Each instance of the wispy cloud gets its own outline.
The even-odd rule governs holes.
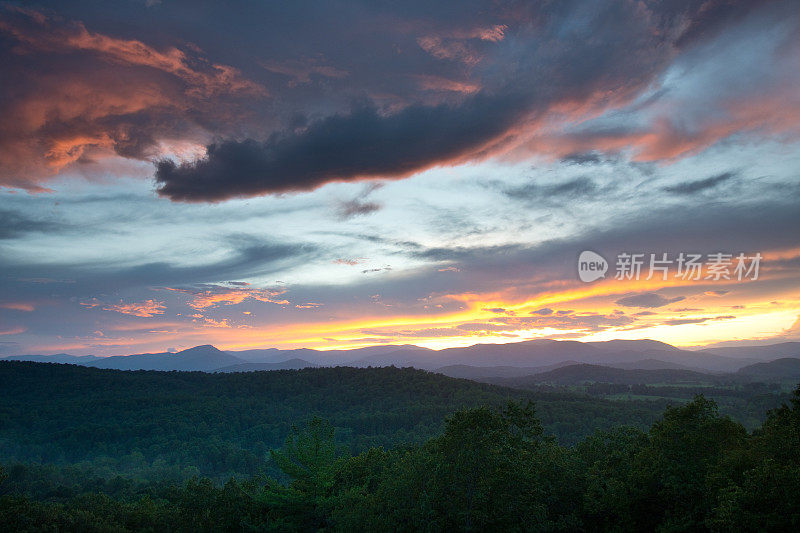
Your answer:
[[[646,293],[636,294],[621,298],[615,301],[617,304],[627,307],[652,308],[662,307],[685,299],[685,296],[666,297],[657,293],[650,292]]]
[[[728,171],[705,179],[694,181],[689,181],[670,186],[664,188],[665,191],[675,194],[682,195],[688,195],[693,194],[714,188],[724,182],[728,181],[736,176],[736,173]]]
[[[113,311],[119,313],[138,317],[147,318],[159,315],[163,315],[166,308],[163,302],[156,301],[151,299],[141,302],[130,303],[108,304],[101,302],[95,298],[90,301],[81,303],[85,307],[93,308],[98,307],[107,311]]]

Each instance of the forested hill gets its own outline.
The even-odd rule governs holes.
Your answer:
[[[597,382],[621,384],[629,384],[666,383],[714,380],[714,376],[690,370],[678,369],[622,369],[599,365],[581,364],[563,366],[563,367],[533,375],[498,379],[492,382],[522,388],[537,383],[550,383],[566,385],[580,384],[586,382]]]
[[[668,401],[613,401],[566,393],[537,393],[478,383],[413,369],[343,367],[228,374],[193,372],[124,371],[96,369],[72,365],[23,362],[0,362],[0,463],[14,460],[54,463],[92,462],[113,472],[137,471],[154,464],[170,467],[179,477],[197,473],[218,477],[236,474],[251,475],[264,469],[268,450],[281,445],[293,423],[302,423],[314,414],[328,419],[337,429],[338,443],[353,453],[372,447],[423,442],[441,431],[444,418],[458,409],[483,405],[498,406],[510,399],[533,399],[547,432],[555,435],[561,443],[571,444],[598,429],[607,429],[623,424],[647,428],[662,412]]]
[[[121,371],[42,363],[0,362],[0,530],[19,531],[490,531],[793,531],[800,525],[800,414],[800,388],[789,405],[770,412],[762,426],[753,432],[719,412],[714,401],[700,396],[682,406],[665,408],[660,401],[613,401],[567,393],[516,390],[452,378],[415,369],[342,367],[225,374],[194,372]]]
[[[760,378],[800,379],[800,358],[782,358],[769,362],[752,364],[742,368],[737,372],[739,375],[752,376]]]

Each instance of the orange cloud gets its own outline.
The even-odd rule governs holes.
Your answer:
[[[105,310],[114,311],[139,317],[151,317],[155,315],[162,315],[166,306],[161,302],[150,299],[140,303],[123,304],[115,305],[110,305],[103,308]]]
[[[112,311],[133,316],[148,318],[157,315],[163,315],[166,308],[165,304],[151,299],[139,303],[119,304],[105,304],[95,298],[88,302],[82,302],[81,305],[85,307],[92,308],[98,307],[107,311]]]
[[[229,323],[227,319],[216,320],[211,318],[205,317],[201,315],[195,315],[202,319],[204,323],[210,327],[221,328],[228,328],[233,327]]]
[[[157,49],[139,40],[117,38],[88,30],[81,22],[67,21],[30,10],[11,7],[0,12],[0,32],[11,36],[16,45],[12,59],[26,57],[25,63],[8,64],[5,72],[15,87],[13,104],[3,108],[4,118],[0,126],[0,186],[19,187],[34,191],[47,190],[39,183],[69,168],[92,169],[79,164],[121,157],[143,160],[164,155],[159,151],[176,139],[193,139],[205,144],[211,136],[187,117],[190,111],[200,111],[209,118],[229,114],[232,108],[223,101],[232,95],[267,96],[266,89],[245,77],[234,67],[207,61],[198,49]],[[83,56],[79,69],[71,65],[69,58],[77,53]],[[215,105],[210,107],[210,97],[216,97]]]
[[[453,80],[438,76],[428,75],[415,75],[420,87],[425,90],[438,91],[445,91],[456,92],[466,94],[470,94],[479,91],[481,87],[478,83],[470,83]]]
[[[27,312],[31,312],[35,309],[34,305],[30,303],[20,302],[8,302],[6,303],[0,303],[0,308]]]
[[[639,129],[626,132],[592,132],[581,134],[569,134],[559,131],[564,119],[548,124],[530,125],[520,137],[527,139],[520,145],[525,148],[521,156],[534,152],[556,158],[583,151],[595,151],[614,152],[630,149],[634,160],[645,162],[659,161],[666,162],[694,155],[722,140],[736,134],[758,132],[777,140],[795,141],[800,135],[800,103],[795,86],[773,88],[762,93],[737,97],[720,103],[720,109],[703,117],[693,117],[694,124],[688,127],[675,120],[673,115],[660,114],[649,124]],[[618,95],[605,107],[596,104],[603,100],[591,98],[585,101],[572,103],[576,106],[570,112],[570,122],[579,123],[598,115],[601,111],[613,109],[629,101],[631,95]],[[568,109],[570,105],[561,104],[561,108]],[[518,147],[509,150],[513,153],[519,151]],[[675,110],[674,115],[679,115],[679,110]]]
[[[28,17],[35,23],[24,29],[6,20],[0,19],[0,30],[9,33],[26,46],[35,50],[61,53],[71,50],[95,52],[105,60],[125,65],[150,67],[177,76],[189,84],[187,93],[208,96],[222,92],[244,92],[254,94],[266,94],[266,90],[261,86],[243,77],[238,70],[230,66],[205,62],[199,63],[206,68],[197,67],[198,62],[189,57],[186,52],[174,47],[160,51],[138,40],[117,38],[89,31],[80,21],[64,24],[33,10],[10,9]]]
[[[468,30],[461,30],[439,35],[428,35],[417,38],[417,45],[437,59],[453,60],[462,62],[469,66],[474,66],[482,60],[482,54],[469,40],[477,40],[496,43],[504,39],[508,25],[495,25],[486,27],[479,27]]]
[[[195,309],[202,309],[222,305],[233,305],[238,304],[250,299],[267,303],[271,303],[279,305],[290,305],[289,301],[277,298],[287,291],[284,289],[270,289],[236,288],[214,287],[214,288],[197,292],[185,289],[168,288],[168,290],[187,293],[192,295],[192,299],[188,305]]]

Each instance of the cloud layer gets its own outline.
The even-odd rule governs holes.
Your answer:
[[[251,6],[252,12],[199,3],[197,9],[235,39],[213,39],[197,27],[181,24],[170,27],[163,21],[180,17],[180,6],[126,6],[124,10],[138,36],[103,23],[92,11],[48,5],[4,8],[0,15],[0,51],[10,83],[4,84],[1,110],[6,118],[0,128],[0,185],[41,191],[52,178],[69,171],[90,175],[120,171],[120,160],[156,161],[155,180],[159,195],[178,201],[206,201],[311,190],[331,182],[405,177],[434,166],[534,153],[568,157],[591,150],[613,152],[629,150],[635,159],[658,160],[684,156],[745,130],[795,135],[797,100],[793,96],[797,19],[790,2],[662,2],[571,1],[524,6],[514,2],[474,2],[434,8],[422,2],[405,3],[402,10],[367,2],[339,10],[319,5],[313,16],[301,7]],[[674,69],[714,59],[742,37],[771,24],[777,27],[761,61],[782,67],[737,92],[729,89],[719,108],[702,112],[703,88],[696,88],[692,102],[670,87]],[[701,110],[678,124],[675,105]],[[352,26],[366,28],[356,36],[346,32]],[[615,113],[628,117],[623,124],[615,123]]]
[[[790,327],[800,313],[799,133],[800,16],[792,2],[717,0],[507,2],[494,0],[313,3],[193,2],[190,14],[180,2],[117,2],[113,20],[91,3],[38,0],[0,6],[0,54],[4,76],[0,91],[0,352],[25,350],[124,353],[214,343],[224,347],[287,346],[327,347],[400,342],[439,346],[532,338],[599,338],[646,336],[684,344],[773,335]],[[611,274],[588,285],[578,279],[576,259],[586,249],[604,255],[613,269],[618,253],[763,253],[761,280],[618,280]]]

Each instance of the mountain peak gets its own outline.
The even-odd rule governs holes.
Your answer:
[[[212,345],[208,344],[204,345],[200,345],[177,352],[175,355],[189,354],[208,353],[224,353]]]

